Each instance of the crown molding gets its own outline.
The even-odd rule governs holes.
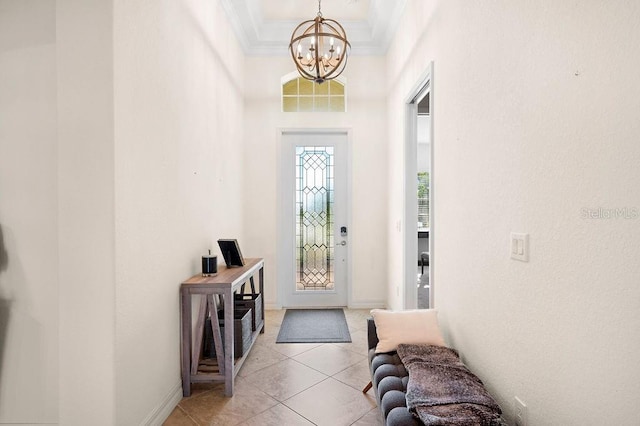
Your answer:
[[[301,22],[291,20],[265,21],[258,0],[220,0],[245,54],[249,56],[279,56],[288,54],[288,46],[291,35],[294,29]],[[351,55],[362,56],[378,56],[385,55],[392,40],[407,0],[371,0],[369,14],[366,20],[359,21],[339,20],[345,29],[351,46]],[[315,15],[308,18],[313,19]]]

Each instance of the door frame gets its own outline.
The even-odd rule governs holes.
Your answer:
[[[429,196],[430,203],[429,256],[429,307],[434,308],[434,279],[435,263],[434,258],[436,254],[433,249],[435,238],[435,217],[433,208],[435,196],[434,185],[434,163],[434,107],[433,60],[412,88],[405,100],[405,145],[404,149],[405,175],[404,179],[405,195],[404,207],[405,211],[404,244],[404,291],[403,308],[408,309],[415,309],[417,305],[416,279],[418,242],[417,237],[417,162],[417,124],[418,104],[428,93],[430,96],[430,173]]]
[[[352,297],[352,244],[353,239],[351,207],[352,193],[352,169],[351,165],[352,151],[352,128],[330,128],[277,128],[277,160],[276,164],[277,172],[276,200],[277,204],[276,219],[277,217],[276,266],[277,288],[276,303],[277,307],[282,309],[285,305],[285,292],[289,290],[287,281],[289,280],[287,264],[290,260],[285,255],[287,242],[282,236],[287,225],[285,213],[288,208],[287,204],[289,200],[283,196],[281,189],[285,184],[286,177],[283,168],[286,163],[285,158],[286,148],[283,141],[283,136],[290,133],[315,135],[344,134],[347,146],[345,150],[346,172],[345,181],[346,189],[346,224],[348,231],[348,242],[346,246],[347,266],[345,273],[346,279],[346,299],[347,307],[351,305]],[[295,308],[295,306],[285,306],[288,308]],[[333,306],[321,306],[325,307],[335,307]]]

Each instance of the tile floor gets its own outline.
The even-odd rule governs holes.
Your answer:
[[[182,400],[165,422],[165,426],[219,425],[262,425],[293,426],[316,425],[339,426],[383,426],[372,389],[366,395],[360,391],[370,381],[367,361],[366,320],[370,310],[344,310],[352,338],[352,343],[327,344],[275,344],[285,310],[268,310],[265,314],[265,333],[259,337],[236,378],[234,397],[224,397],[224,384],[196,384],[192,386],[192,395]]]

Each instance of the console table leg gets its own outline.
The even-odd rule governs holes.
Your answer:
[[[225,383],[225,395],[229,397],[233,396],[234,388],[234,328],[234,307],[233,292],[231,288],[230,288],[224,292],[224,303],[225,307],[224,311],[225,325],[225,334],[224,353],[225,365],[224,369]]]
[[[262,295],[261,300],[261,308],[263,320],[263,326],[259,333],[263,334],[265,332],[266,324],[266,319],[264,303],[265,296],[264,293],[264,267],[260,267],[258,275],[259,285],[259,293]]]
[[[186,288],[181,290],[181,315],[182,335],[181,348],[182,356],[181,360],[182,364],[182,378],[183,396],[186,397],[190,396],[191,392],[191,373],[190,364],[191,358],[190,354],[191,346],[191,295]]]

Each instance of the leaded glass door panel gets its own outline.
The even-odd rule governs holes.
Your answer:
[[[291,246],[286,248],[289,262],[287,284],[283,290],[283,306],[291,307],[318,306],[345,306],[347,302],[347,270],[348,236],[340,232],[341,227],[347,228],[347,163],[346,155],[347,133],[292,132],[283,134],[283,148],[286,152],[282,166],[288,169],[285,174],[291,180],[285,179],[282,191],[286,201],[283,235]]]
[[[333,271],[334,267],[334,245],[333,241],[334,223],[333,211],[334,205],[334,148],[330,146],[297,146],[295,155],[296,169],[296,285],[297,291],[333,290],[335,286]]]

